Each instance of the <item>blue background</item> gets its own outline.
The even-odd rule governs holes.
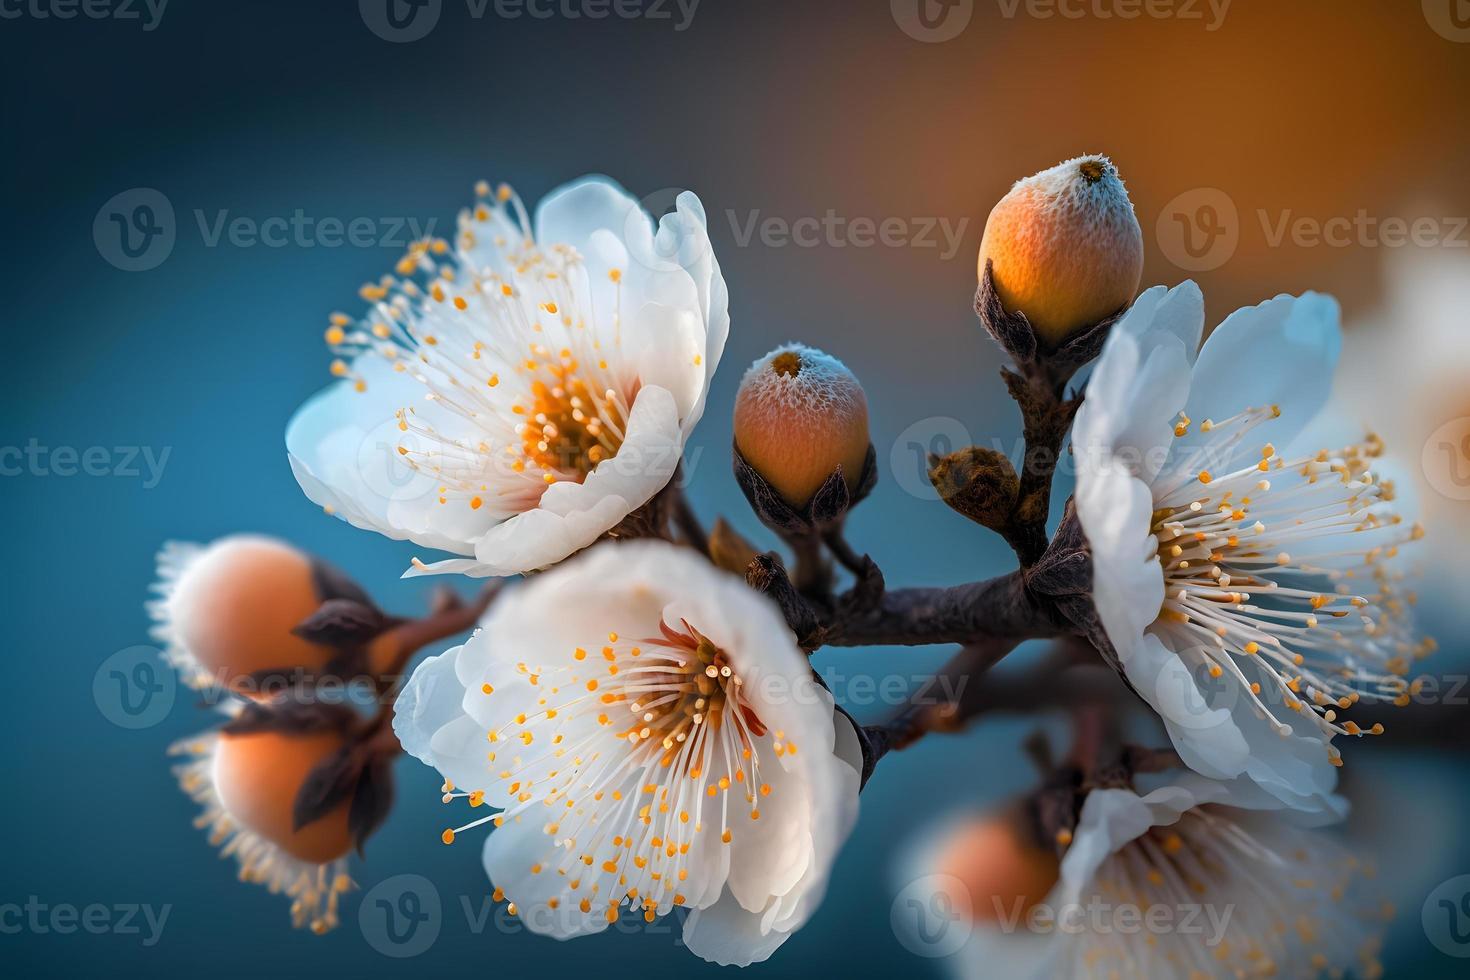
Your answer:
[[[371,34],[352,2],[172,2],[156,31],[118,20],[0,20],[5,88],[2,446],[145,447],[170,453],[162,480],[27,473],[5,477],[6,739],[0,824],[0,902],[172,904],[160,943],[119,935],[0,934],[0,969],[13,976],[299,976],[596,969],[609,976],[714,973],[663,934],[607,935],[562,946],[492,926],[476,935],[460,908],[461,895],[478,910],[487,888],[474,843],[443,848],[436,775],[408,759],[398,766],[400,802],[354,872],[363,890],[401,872],[426,875],[444,901],[441,934],[416,960],[386,959],[364,939],[350,895],[341,929],[323,939],[288,929],[285,901],[239,883],[191,824],[196,808],[176,790],[165,748],[212,721],[182,689],[156,725],[133,731],[115,725],[93,694],[94,675],[112,653],[149,641],[143,605],[159,543],[253,530],[285,537],[345,567],[392,611],[420,610],[429,586],[397,580],[413,550],[326,518],[300,494],[286,465],[282,434],[292,409],[328,380],[321,334],[329,311],[358,309],[355,287],[392,267],[397,248],[208,246],[197,222],[218,216],[435,219],[446,232],[478,177],[511,182],[529,202],[586,171],[609,172],[639,194],[685,185],[703,195],[733,299],[734,332],[690,457],[696,506],[760,535],[728,474],[729,407],[742,368],[777,343],[797,338],[841,356],[867,384],[883,480],[852,522],[852,539],[879,559],[891,583],[945,584],[1007,571],[1010,554],[983,531],[917,494],[919,452],[954,430],[1010,447],[1019,425],[993,374],[1000,362],[968,311],[984,213],[1012,179],[1085,150],[1108,149],[1127,167],[1160,151],[1164,136],[1119,107],[1126,93],[1104,79],[1089,91],[1048,89],[1050,37],[1076,45],[1079,24],[990,20],[951,45],[921,45],[896,28],[886,3],[703,2],[687,32],[664,20],[472,19],[452,0],[429,38],[396,46]],[[890,902],[908,879],[894,859],[927,822],[966,800],[997,799],[1030,783],[1015,747],[1035,722],[1000,719],[962,738],[933,740],[884,764],[819,915],[759,972],[772,975],[941,975],[943,963],[910,956],[890,928]],[[1434,884],[1470,868],[1453,816],[1466,806],[1462,758],[1352,747],[1348,777],[1379,807],[1401,906],[1388,966],[1449,975],[1457,964],[1424,941],[1418,907]],[[962,251],[947,261],[934,249],[738,246],[728,211],[793,219],[831,210],[848,217],[937,216],[969,221]],[[157,269],[128,274],[106,262],[92,236],[93,218],[111,196],[138,186],[159,189],[176,210],[176,247]],[[949,651],[832,650],[818,658],[839,692],[853,676],[922,676]],[[1027,73],[977,82],[985,59],[1018,45],[1035,55]],[[1066,127],[1039,108],[1018,119],[1011,103],[1042,106],[1049,97],[1072,101]],[[1215,43],[1182,25],[1160,42],[1178,48]],[[1151,253],[1148,282],[1183,278]],[[1136,199],[1161,200],[1175,187],[1135,188]]]

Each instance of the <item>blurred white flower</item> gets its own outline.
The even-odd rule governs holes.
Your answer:
[[[1325,295],[1283,296],[1229,316],[1200,348],[1204,303],[1196,285],[1188,283],[1169,291],[1160,286],[1145,293],[1113,331],[1091,379],[1072,437],[1078,465],[1077,512],[1092,546],[1098,615],[1130,684],[1160,713],[1185,764],[1213,779],[1249,778],[1291,807],[1327,810],[1340,755],[1330,742],[1334,735],[1367,733],[1338,714],[1363,698],[1407,701],[1405,674],[1427,646],[1413,644],[1389,559],[1402,543],[1423,534],[1386,508],[1394,493],[1368,468],[1381,449],[1375,438],[1333,450],[1292,445],[1329,398],[1340,342],[1337,303]]]
[[[1404,475],[1427,526],[1433,530],[1424,543],[1424,557],[1434,568],[1449,571],[1424,579],[1425,600],[1437,600],[1437,613],[1470,627],[1470,615],[1457,584],[1470,574],[1470,552],[1463,544],[1470,532],[1470,325],[1470,255],[1464,250],[1440,248],[1393,250],[1385,265],[1386,293],[1381,309],[1349,324],[1345,334],[1341,380],[1331,405],[1333,414],[1360,426],[1371,423],[1404,463]]]
[[[1351,853],[1330,834],[1292,825],[1277,800],[1245,780],[1219,782],[1185,772],[1145,793],[1117,787],[1089,792],[1050,893],[1034,904],[991,893],[950,896],[971,909],[972,931],[952,962],[959,976],[1161,978],[1382,975],[1377,955],[1393,907],[1376,894],[1374,866]],[[968,876],[965,868],[935,861],[941,853],[927,848],[908,871],[920,875],[944,874],[941,880],[958,889]]]
[[[306,403],[291,421],[286,435],[291,465],[307,497],[355,525],[465,557],[414,570],[501,576],[548,566],[589,545],[658,493],[675,474],[686,437],[703,413],[709,381],[722,355],[729,328],[728,294],[708,238],[705,212],[697,197],[686,192],[657,226],[636,200],[606,178],[589,177],[559,190],[542,202],[533,229],[524,207],[508,188],[479,187],[481,201],[461,215],[455,242],[417,242],[392,275],[362,289],[371,307],[359,323],[337,314],[326,332],[340,382]]]
[[[494,821],[483,858],[495,888],[533,932],[566,938],[603,931],[628,905],[650,922],[680,906],[690,910],[682,937],[693,953],[718,963],[744,965],[765,959],[811,916],[823,895],[831,866],[857,815],[860,757],[856,734],[814,678],[787,625],[770,602],[688,550],[653,542],[606,544],[505,594],[471,641],[419,666],[399,701],[395,729],[405,749],[443,773],[447,795],[502,811],[445,834],[446,842],[473,825]]]

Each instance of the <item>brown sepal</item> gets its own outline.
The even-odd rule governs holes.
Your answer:
[[[806,505],[800,509],[793,507],[745,459],[738,449],[732,445],[732,464],[736,480],[751,506],[763,523],[784,537],[815,534],[841,524],[850,509],[869,495],[878,481],[877,452],[869,445],[862,471],[853,489],[849,489],[840,464],[827,478]]]

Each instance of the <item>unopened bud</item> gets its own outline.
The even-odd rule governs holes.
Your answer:
[[[849,490],[856,490],[870,449],[866,394],[857,378],[837,359],[810,347],[798,344],[781,347],[755,362],[745,375],[737,396],[734,415],[735,444],[744,460],[792,506],[800,510],[839,466]]]
[[[956,511],[989,528],[1000,529],[1009,521],[1019,493],[1019,479],[1013,466],[1003,453],[981,447],[971,446],[935,460],[929,472],[930,480],[944,501]]]
[[[979,256],[979,273],[983,280],[987,261],[993,263],[994,288],[1007,311],[1025,314],[1040,340],[1055,347],[1076,332],[1100,322],[1128,307],[1137,294],[1144,258],[1142,232],[1118,170],[1104,155],[1079,157],[1019,181],[993,209],[987,221]]]
[[[153,610],[160,623],[159,634],[170,642],[169,656],[184,669],[186,678],[197,687],[215,683],[248,695],[256,692],[252,675],[273,671],[319,672],[335,655],[334,649],[294,636],[292,630],[316,611],[321,603],[310,557],[282,542],[263,537],[241,535],[224,538],[204,548],[166,549],[160,561],[164,599]]]
[[[222,733],[215,748],[213,779],[220,804],[234,823],[265,839],[297,859],[310,864],[326,864],[347,854],[353,845],[348,818],[351,795],[323,816],[299,828],[294,828],[294,811],[299,791],[311,770],[345,746],[345,737],[332,731],[301,734],[267,731],[244,734]]]
[[[999,814],[969,820],[954,828],[940,847],[938,873],[947,874],[963,882],[969,893],[972,918],[978,922],[992,922],[1018,908],[1023,916],[1045,899],[1059,880],[1059,862],[1054,849],[1042,847],[1028,826],[1025,813],[1018,806]]]

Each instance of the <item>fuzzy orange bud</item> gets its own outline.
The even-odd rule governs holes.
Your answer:
[[[1017,808],[1004,813],[968,821],[954,829],[940,849],[938,872],[952,876],[964,883],[969,892],[972,918],[977,922],[990,922],[1013,914],[1017,901],[1021,903],[1023,915],[1046,898],[1059,879],[1059,861],[1054,851],[1043,847],[1033,839],[1025,823],[1025,815]]]
[[[1118,170],[1106,156],[1079,157],[1017,182],[989,214],[979,254],[979,274],[983,278],[987,261],[993,262],[994,285],[1006,310],[1025,314],[1040,339],[1056,347],[1073,333],[1097,323],[1127,307],[1135,298],[1142,274],[1144,254],[1142,232]]]
[[[310,770],[344,746],[344,736],[331,732],[299,735],[266,731],[246,734],[222,734],[215,750],[213,780],[221,805],[235,823],[272,843],[299,860],[312,864],[324,864],[346,855],[354,844],[348,826],[350,799],[300,829],[293,829],[293,809],[298,792]]]
[[[839,466],[850,490],[857,487],[870,445],[866,396],[857,378],[838,359],[802,344],[784,345],[754,363],[744,376],[736,400],[734,415],[735,444],[745,461],[792,506],[801,509]]]
[[[318,673],[332,658],[335,651],[293,635],[291,631],[321,605],[309,557],[285,544],[268,538],[242,535],[221,539],[190,560],[179,575],[167,600],[167,617],[175,642],[187,651],[202,674],[241,693],[252,693],[251,674],[260,671],[300,669],[308,673]]]

